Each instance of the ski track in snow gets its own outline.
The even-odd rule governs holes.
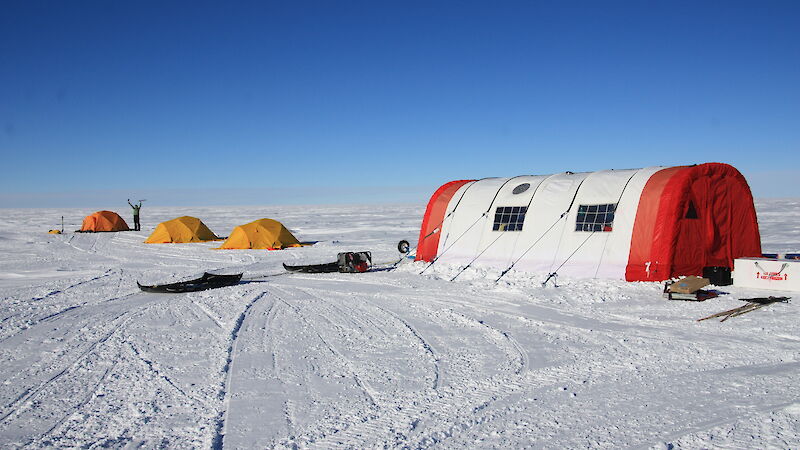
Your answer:
[[[283,274],[281,262],[314,263],[331,261],[339,251],[373,250],[374,261],[394,261],[397,240],[415,241],[425,205],[150,209],[144,227],[185,214],[200,217],[217,235],[259,217],[276,217],[302,239],[319,241],[315,246],[278,251],[212,251],[220,242],[179,245],[145,245],[146,232],[48,235],[49,219],[65,215],[63,210],[6,210],[0,225],[0,445],[5,448],[99,447],[236,448],[609,448],[798,448],[800,444],[800,331],[793,302],[772,305],[722,323],[695,319],[742,304],[736,298],[774,294],[725,286],[726,295],[701,303],[663,301],[659,283],[558,279],[562,286],[542,288],[543,276],[510,271],[499,284],[492,282],[499,273],[477,263],[449,282],[462,268],[436,263],[419,276],[427,264],[405,262],[394,271],[363,274]],[[757,200],[765,251],[800,252],[797,200]],[[187,279],[203,272],[246,273],[240,285],[210,291],[172,295],[140,293],[134,284]],[[87,211],[75,211],[74,230]]]

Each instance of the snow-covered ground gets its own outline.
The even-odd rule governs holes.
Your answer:
[[[723,322],[694,319],[743,304],[737,299],[771,293],[724,287],[729,294],[701,303],[664,301],[659,283],[559,279],[560,287],[541,287],[542,276],[511,272],[497,285],[484,269],[470,269],[453,282],[448,281],[458,268],[438,264],[421,275],[422,263],[407,263],[388,273],[261,276],[282,273],[281,263],[329,262],[340,251],[372,250],[376,262],[396,260],[398,239],[416,240],[424,205],[385,205],[302,207],[157,208],[144,206],[142,232],[49,235],[64,214],[68,230],[76,229],[89,210],[0,210],[0,447],[337,448],[522,448],[634,447],[641,448],[800,448],[800,326],[797,314],[798,298]],[[314,246],[273,252],[212,250],[217,244],[150,245],[141,243],[158,222],[186,214],[200,217],[216,234],[227,235],[234,226],[265,216],[281,220],[302,240],[321,241]],[[800,252],[800,200],[764,200],[757,203],[765,251]],[[136,281],[151,283],[188,278],[210,269],[230,273],[242,271],[251,282],[216,290],[184,294],[149,294],[138,291]],[[128,219],[128,207],[116,209]]]

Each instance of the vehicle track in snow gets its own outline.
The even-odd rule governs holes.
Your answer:
[[[656,367],[643,371],[626,364],[610,364],[597,371],[589,360],[579,363],[533,370],[516,379],[500,376],[442,389],[439,396],[428,396],[401,410],[390,410],[374,419],[310,442],[309,448],[360,448],[365,439],[380,447],[429,448],[443,445],[458,447],[483,446],[503,448],[524,441],[535,447],[548,446],[567,448],[598,445],[610,439],[602,433],[611,433],[611,441],[637,446],[652,445],[698,430],[725,423],[725,417],[739,416],[737,403],[746,404],[745,398],[767,392],[758,389],[759,378],[748,378],[749,389],[727,383],[726,389],[713,383],[715,371],[655,373]],[[728,410],[719,414],[720,419],[703,417],[699,413],[689,417],[682,413],[686,405],[698,401],[693,397],[710,386],[701,398],[720,398],[715,403]],[[798,363],[790,363],[781,369],[781,375],[772,374],[771,382],[792,373],[792,378],[781,381],[775,392],[784,392],[787,386],[797,382],[798,377],[794,374]],[[639,434],[626,427],[632,420],[651,423],[647,430],[657,429],[664,423],[665,434]],[[799,400],[773,396],[764,406],[751,412],[774,411]],[[604,424],[602,429],[593,429],[591,418],[600,414],[612,416],[611,426]],[[632,402],[645,413],[640,417],[629,417]],[[742,366],[743,373],[760,371],[753,366]],[[669,386],[665,392],[652,391],[655,386]],[[560,405],[555,410],[545,409],[541,405],[555,405]],[[725,368],[719,373],[730,373],[731,368]],[[697,411],[705,411],[704,407],[697,405]]]
[[[59,320],[64,317],[70,315],[80,315],[78,310],[84,307],[97,305],[97,303],[91,303],[87,301],[67,306],[59,305],[49,308],[52,312],[44,311],[45,316],[37,317],[34,314],[30,319],[25,319],[24,326],[18,326],[15,330],[9,329],[8,334],[0,338],[1,343],[25,333],[30,333],[32,329],[40,325]],[[126,299],[136,295],[137,291],[133,291],[127,294],[105,300],[107,302],[109,302]]]
[[[63,294],[70,290],[91,282],[101,280],[111,275],[115,272],[115,269],[108,269],[103,274],[80,280],[62,288],[51,289],[48,293],[33,297],[26,301],[32,301],[36,302],[47,299],[56,295]],[[4,301],[12,299],[14,297],[7,297],[2,300]]]
[[[28,447],[37,442],[44,446],[43,442],[48,440],[52,433],[61,426],[73,415],[82,408],[86,406],[96,394],[96,393],[106,381],[118,364],[115,360],[110,367],[107,367],[94,385],[85,391],[86,395],[76,404],[73,407],[73,412],[64,415],[61,419],[56,421],[50,428],[39,436],[30,437],[28,441],[24,446]]]
[[[516,304],[508,299],[492,301],[494,297],[469,295],[470,301],[464,303],[458,292],[425,298],[425,302],[407,304],[404,294],[395,292],[364,296],[327,287],[345,280],[333,277],[305,285],[304,291],[325,292],[325,299],[357,309],[358,302],[367,301],[386,309],[407,322],[454,320],[472,328],[484,328],[487,336],[516,360],[516,368],[507,372],[483,377],[471,376],[453,377],[447,359],[456,355],[448,352],[456,346],[437,344],[427,325],[421,333],[443,363],[445,384],[434,394],[430,393],[405,402],[402,409],[385,408],[361,421],[354,421],[331,433],[300,435],[280,443],[286,446],[299,442],[311,447],[328,448],[359,448],[365,439],[378,446],[399,446],[420,448],[455,443],[459,446],[467,446],[502,430],[519,417],[533,421],[539,412],[535,399],[550,398],[549,404],[558,404],[557,396],[573,402],[587,386],[626,384],[634,385],[650,374],[657,374],[666,386],[668,377],[692,377],[695,370],[715,370],[726,365],[724,358],[717,357],[715,348],[696,349],[691,342],[698,340],[664,324],[654,324],[655,333],[649,333],[651,323],[641,324],[612,317],[581,316],[582,312],[576,310],[567,317],[563,312],[541,305]],[[525,348],[534,351],[529,342],[519,343],[513,336],[529,332],[536,329],[534,335],[545,339],[544,345],[551,343],[573,350],[550,361],[537,361],[532,367]],[[568,405],[547,416],[554,421],[574,420],[579,416],[580,404],[575,402],[574,410]],[[622,389],[606,394],[622,401],[626,398],[649,400],[644,396]],[[499,442],[501,447],[524,441],[524,436],[517,435],[515,440]],[[563,442],[568,446],[591,445],[577,439]],[[647,364],[637,365],[629,363],[643,357],[650,359]],[[578,422],[575,427],[585,427],[588,422]],[[775,349],[773,358],[777,358],[781,351]],[[763,361],[764,355],[750,359]],[[618,355],[609,361],[609,353]],[[352,291],[353,282],[346,288]],[[621,438],[630,438],[622,432]]]
[[[444,378],[448,382],[434,391],[429,391],[411,401],[402,401],[402,407],[384,408],[368,420],[353,425],[336,433],[325,436],[310,443],[313,448],[358,448],[365,437],[372,442],[379,442],[387,446],[405,446],[413,434],[420,434],[427,426],[436,429],[437,425],[447,421],[461,410],[471,411],[482,408],[497,400],[529,386],[524,380],[523,375],[527,366],[527,357],[519,351],[519,344],[514,343],[507,335],[479,321],[446,311],[444,315],[475,329],[483,329],[493,336],[496,345],[513,347],[507,355],[516,355],[517,366],[513,371],[476,378],[474,373],[462,372],[464,368],[457,364],[447,364],[448,360],[461,358],[458,352],[459,345],[437,345],[438,351],[437,361],[444,364]],[[433,318],[438,316],[424,310],[416,319],[423,315]],[[392,313],[399,316],[397,312]]]
[[[82,338],[72,346],[69,339],[59,342],[60,351],[50,365],[65,364],[70,355],[75,356],[70,366],[51,380],[45,380],[17,403],[21,405],[13,422],[2,425],[6,431],[0,431],[0,443],[29,442],[31,447],[46,447],[84,445],[87,432],[106,439],[94,443],[111,446],[136,445],[147,446],[172,444],[182,446],[209,446],[214,433],[199,433],[184,429],[170,430],[169,424],[175,414],[186,417],[203,430],[213,428],[215,413],[221,410],[222,399],[208,389],[212,384],[195,385],[196,376],[186,377],[187,371],[202,359],[166,359],[176,348],[186,351],[185,342],[197,345],[207,341],[213,347],[197,349],[200,357],[217,353],[213,348],[225,338],[214,329],[230,330],[234,323],[212,318],[195,307],[206,293],[174,294],[141,293],[125,299],[107,299],[87,310],[92,317],[82,321],[81,312],[69,312],[56,317],[54,322],[62,329],[70,328],[67,323],[79,323],[74,327],[82,330],[76,338],[97,335],[101,328],[107,333],[79,356],[66,348],[82,347],[86,339]],[[31,418],[42,427],[49,426],[49,430],[40,429],[15,435],[7,430]],[[215,365],[223,360],[212,359],[203,377],[208,381],[219,380],[220,367]],[[234,295],[228,303],[241,304],[240,297],[252,296],[250,292],[235,288],[226,288],[219,291]],[[211,331],[203,342],[187,332],[188,327],[194,328],[202,322],[204,329]],[[140,408],[146,404],[150,406],[127,417],[117,414],[136,404]],[[111,321],[110,311],[118,312],[113,330],[99,318],[105,317]],[[58,402],[51,395],[71,391],[71,396]],[[159,423],[155,437],[150,432],[157,419]],[[35,372],[22,377],[31,380],[37,376]],[[37,431],[41,432],[40,437],[30,441]],[[116,368],[104,371],[112,362]],[[42,337],[41,333],[31,330],[34,336]],[[110,411],[117,411],[116,415],[105,416]]]
[[[144,356],[134,343],[126,340],[125,343],[135,357],[138,358],[145,367],[155,375],[155,377],[162,380],[181,395],[193,402],[196,400],[188,394],[180,387],[166,374],[158,368],[157,363]]]
[[[219,329],[224,329],[224,324],[220,320],[220,318],[213,314],[208,308],[197,301],[192,299],[191,303],[198,309],[216,325]]]
[[[434,373],[431,388],[434,390],[438,390],[441,378],[442,378],[441,369],[438,362],[437,354],[429,342],[424,338],[422,334],[413,327],[410,323],[391,311],[374,303],[371,303],[373,307],[392,317],[406,328],[420,343],[431,360],[434,368]]]
[[[38,286],[32,286],[25,289],[25,291],[46,290],[47,292],[43,294],[37,294],[27,297],[19,291],[15,292],[15,295],[4,297],[0,302],[7,306],[24,304],[29,308],[39,308],[44,307],[38,302],[66,294],[72,294],[73,290],[93,282],[102,281],[116,272],[119,272],[119,278],[122,278],[122,270],[108,269],[103,274],[82,278],[76,281],[66,281],[70,284],[64,287],[55,288],[51,286],[55,283],[60,283],[62,280],[57,279]],[[34,305],[30,304],[35,301]]]
[[[99,339],[90,345],[89,348],[82,352],[64,368],[60,370],[49,378],[35,386],[29,387],[9,403],[4,406],[3,411],[0,415],[0,425],[6,425],[12,417],[18,415],[23,410],[31,407],[30,400],[41,392],[48,386],[75,369],[80,364],[89,356],[92,355],[97,346],[101,345],[114,335],[129,318],[127,312],[114,317],[110,322],[123,322],[112,326],[112,329]]]
[[[133,318],[144,313],[153,304],[155,299],[151,298],[143,303],[117,313],[112,317],[106,316],[106,320],[94,322],[95,335],[100,335],[97,339],[89,343],[75,355],[70,356],[71,352],[65,352],[49,365],[56,370],[47,375],[45,370],[37,373],[46,377],[36,385],[30,385],[15,397],[6,403],[0,416],[0,426],[6,442],[27,445],[40,437],[49,435],[80,408],[88,402],[94,392],[104,381],[115,364],[117,358],[112,355],[119,354],[121,343],[117,343],[110,349],[105,349],[111,341],[119,339],[119,334],[130,322]],[[15,428],[14,424],[30,422],[33,418],[37,418],[34,422],[40,427],[48,426],[43,430],[33,429],[28,425],[23,429]],[[23,379],[32,380],[38,378],[33,374],[28,374]],[[85,337],[87,333],[82,333],[80,337]],[[110,359],[103,354],[111,354]],[[100,370],[92,369],[101,366]]]
[[[299,297],[304,300],[316,300],[324,302],[325,301],[321,298],[301,289],[295,290],[305,295],[305,298],[294,293],[289,293],[285,290],[278,288],[274,288],[270,291],[279,301],[292,309],[308,328],[313,331],[316,336],[325,346],[330,353],[344,364],[356,384],[363,392],[365,396],[371,404],[377,405],[375,390],[364,379],[357,369],[343,353],[324,336],[315,322],[307,317],[302,308],[296,302],[287,300],[289,298],[295,300]],[[316,310],[314,313],[321,319],[333,324],[328,316],[321,315]],[[281,293],[283,295],[278,295],[276,291]]]
[[[231,351],[231,361],[226,383],[226,396],[223,413],[213,447],[232,446],[238,448],[271,447],[277,439],[293,434],[307,416],[314,413],[309,408],[318,408],[314,403],[335,400],[316,396],[316,388],[332,378],[336,384],[339,376],[329,372],[344,374],[355,382],[347,392],[357,389],[362,399],[372,406],[375,401],[371,389],[350,366],[320,326],[304,307],[308,300],[315,301],[314,297],[292,290],[270,288],[262,294],[263,300],[253,304],[241,320],[235,344]],[[315,399],[307,404],[309,395]]]
[[[527,354],[516,340],[508,332],[488,324],[486,321],[474,318],[452,310],[445,310],[450,314],[469,326],[476,326],[485,327],[489,335],[498,343],[498,347],[502,348],[504,344],[511,347],[514,351],[508,351],[509,358],[516,358],[518,367],[514,371],[516,375],[522,375],[528,368],[529,362]]]
[[[107,295],[112,291],[116,291],[119,299],[127,295],[119,296],[123,278],[123,270],[109,269],[105,273],[75,282],[64,288],[50,290],[48,294],[30,297],[20,294],[3,303],[3,318],[0,322],[0,343],[34,326],[38,323],[80,307],[98,303],[98,301],[86,300],[97,294],[98,286]],[[109,289],[108,278],[116,273],[116,287]]]
[[[394,317],[368,303],[342,305],[338,297],[330,298],[327,292],[270,282],[267,289],[268,298],[274,302],[274,306],[256,305],[244,319],[231,367],[230,394],[231,402],[225,420],[224,444],[238,447],[271,446],[292,436],[319,436],[340,429],[352,420],[359,422],[370,419],[381,408],[396,404],[402,392],[386,391],[390,387],[408,377],[418,389],[430,389],[435,378],[422,368],[427,365],[435,366],[435,362],[425,362],[428,352],[408,328]],[[396,365],[381,365],[380,360],[395,361],[398,355],[385,353],[398,343],[413,365],[403,364],[401,372],[395,372]],[[260,422],[254,411],[266,406],[253,404],[253,399],[269,403],[269,408],[260,411]],[[253,441],[253,429],[270,430],[265,437],[263,432]],[[348,393],[344,404],[336,392]],[[424,357],[420,366],[417,355]]]
[[[469,404],[474,408],[528,385],[512,382],[522,378],[528,367],[527,355],[508,332],[494,327],[487,323],[444,308],[433,310],[424,308],[414,311],[418,304],[408,308],[398,308],[404,303],[402,295],[374,295],[355,292],[345,293],[326,288],[324,284],[320,286],[298,288],[332,308],[341,311],[346,307],[353,321],[362,316],[370,317],[387,316],[395,323],[394,327],[405,331],[431,360],[435,370],[433,389],[418,392],[412,397],[394,394],[396,403],[387,400],[392,397],[379,391],[375,395],[383,400],[378,404],[379,409],[332,432],[323,433],[313,432],[299,435],[292,439],[281,441],[282,445],[289,446],[298,443],[323,447],[349,446],[355,448],[366,438],[392,446],[404,440],[408,431],[414,429],[425,421],[447,416],[459,408],[458,399],[468,399],[461,407],[468,408]],[[485,370],[475,367],[465,366],[459,349],[468,344],[443,341],[454,322],[472,331],[480,345],[499,349],[506,368],[501,374],[490,375],[483,382],[472,382],[473,370]],[[440,387],[440,360],[445,363],[444,373],[448,382]],[[410,322],[409,318],[426,325],[423,331]],[[315,310],[320,311],[319,306],[311,305]],[[430,336],[431,330],[440,330]],[[439,343],[431,342],[433,336]]]
[[[426,395],[403,407],[383,410],[373,418],[353,425],[340,431],[309,442],[311,448],[359,448],[365,439],[380,446],[421,448],[410,444],[413,438],[424,444],[425,439],[441,431],[438,430],[446,425],[445,434],[452,434],[453,420],[461,415],[471,417],[476,412],[501,399],[541,382],[555,383],[552,377],[544,377],[535,381],[522,382],[518,380],[510,380],[506,377],[497,376],[488,379],[466,383],[460,383],[440,389],[437,395]]]
[[[269,447],[274,435],[285,435],[291,433],[294,427],[294,414],[293,403],[288,394],[288,374],[282,373],[282,366],[277,360],[283,356],[278,347],[279,343],[285,337],[286,329],[277,319],[280,315],[285,321],[295,317],[292,308],[278,298],[273,292],[260,290],[257,303],[253,303],[241,320],[237,333],[236,344],[231,348],[229,369],[226,373],[225,400],[212,447],[257,448]]]
[[[343,351],[333,350],[337,357],[342,359],[353,373],[363,373],[362,378],[371,372],[372,366],[364,367],[353,357],[358,355],[357,350],[363,350],[370,346],[382,346],[388,338],[395,342],[402,340],[411,348],[417,348],[410,356],[415,362],[420,355],[430,369],[419,369],[422,374],[429,371],[430,375],[422,375],[417,382],[428,383],[427,389],[437,389],[441,375],[435,351],[429,342],[409,323],[390,311],[364,299],[347,293],[335,292],[308,286],[292,288],[293,296],[303,301],[296,303],[305,305],[315,316],[329,324],[330,328],[339,332],[338,337],[346,337],[341,346],[351,356],[345,356]],[[375,405],[386,403],[387,395],[380,395],[372,388],[372,396]],[[369,358],[363,358],[370,362]]]
[[[103,274],[84,280],[69,285],[62,289],[58,289],[50,292],[40,297],[35,297],[31,300],[36,301],[43,300],[54,295],[60,294],[70,289],[72,289],[87,283],[100,280],[113,274],[117,270],[113,269],[107,269]],[[123,270],[119,269],[120,276]]]
[[[237,343],[240,331],[252,308],[260,300],[265,297],[266,292],[262,292],[257,294],[247,303],[238,317],[230,334],[226,360],[222,370],[224,380],[220,387],[219,398],[222,402],[222,407],[217,420],[216,433],[212,441],[212,448],[217,449],[223,448],[223,441],[225,434],[225,429],[230,407],[230,394],[232,370],[235,362],[237,347]]]
[[[694,371],[716,370],[728,363],[722,358],[716,357],[714,348],[702,349],[693,348],[693,339],[673,329],[671,333],[660,323],[654,336],[641,333],[643,326],[632,324],[615,328],[614,322],[595,328],[588,317],[586,328],[579,321],[565,321],[551,314],[543,319],[507,312],[498,313],[496,306],[491,307],[492,317],[503,316],[531,322],[545,338],[576,340],[570,360],[562,360],[555,366],[534,369],[519,379],[485,380],[475,385],[456,385],[444,404],[438,399],[426,399],[421,408],[410,408],[401,413],[393,413],[392,417],[381,417],[370,425],[357,426],[315,442],[313,446],[358,448],[359,436],[369,435],[388,446],[398,445],[419,448],[441,445],[470,446],[525,419],[546,429],[551,424],[535,419],[540,412],[534,400],[546,396],[574,400],[573,394],[580,396],[583,384],[634,385],[650,373],[662,379],[660,384],[669,386],[672,376],[675,390],[662,401],[664,409],[676,403],[682,379],[694,377],[708,382],[714,377],[704,378]],[[649,399],[635,390],[618,389],[599,397],[618,400],[641,399],[642,403],[657,403],[658,399]],[[545,415],[554,421],[566,422],[580,417],[582,405],[576,404],[574,411],[567,408]],[[525,433],[531,430],[522,428],[513,439],[496,441],[492,446],[502,447],[525,441]],[[464,307],[464,303],[428,298],[425,302],[445,308]],[[651,361],[642,367],[616,362],[636,360],[644,352]],[[592,445],[590,440],[566,440],[558,446],[570,447]],[[610,363],[603,353],[631,353]],[[553,444],[552,435],[538,441],[538,446]],[[649,429],[657,428],[656,422],[665,418],[654,414]],[[774,401],[764,407],[768,410],[784,405]],[[403,430],[399,424],[408,424],[405,432],[397,432],[393,435],[387,430]],[[469,311],[480,312],[477,305],[466,305]],[[775,349],[772,359],[780,358],[780,349]],[[390,294],[399,300],[392,304],[401,304],[402,295]],[[579,421],[574,427],[586,427],[588,423]],[[565,434],[563,430],[570,427],[562,427],[554,435]],[[707,425],[701,420],[696,426],[700,429]],[[746,359],[764,360],[763,352],[760,356]],[[546,404],[559,404],[557,398]],[[620,439],[631,438],[620,432]],[[692,401],[692,394],[688,394],[686,402]],[[728,416],[736,416],[735,411],[729,411]],[[625,429],[622,420],[618,429]],[[659,355],[671,355],[667,360]],[[599,406],[596,413],[603,414]]]
[[[513,395],[474,414],[465,414],[452,418],[448,425],[420,439],[410,439],[406,444],[419,448],[441,445],[460,447],[479,442],[491,447],[505,447],[514,442],[528,442],[532,447],[551,446],[563,448],[594,447],[604,442],[613,442],[622,447],[670,447],[672,440],[711,428],[736,422],[763,412],[777,411],[798,401],[800,395],[785,397],[785,390],[798,382],[798,362],[791,362],[764,366],[744,365],[715,370],[664,371],[657,366],[630,370],[619,367],[598,378],[585,367],[574,367],[569,372],[562,372],[560,381],[529,392],[527,396]],[[595,424],[594,418],[601,415],[606,417],[602,425]],[[752,406],[753,396],[760,397],[759,406]]]
[[[410,322],[410,317],[421,323],[429,322],[438,324],[443,331],[451,327],[467,328],[473,330],[477,333],[475,338],[483,340],[497,348],[506,357],[502,364],[496,362],[496,366],[506,366],[518,375],[524,372],[530,364],[526,352],[509,331],[504,330],[493,325],[486,320],[470,316],[465,312],[460,312],[453,309],[454,303],[450,302],[435,302],[443,307],[430,308],[428,302],[407,307],[407,295],[403,293],[382,293],[373,295],[353,295],[336,293],[332,294],[343,300],[350,297],[354,300],[364,302],[392,316],[409,328],[412,332],[430,352],[434,360],[442,359],[433,353],[432,344],[421,335]],[[437,364],[437,378],[440,370]]]

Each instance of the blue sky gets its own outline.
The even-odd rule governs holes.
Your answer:
[[[425,202],[436,186],[453,179],[727,161],[744,173],[757,197],[800,197],[800,2],[677,1],[431,2],[99,2],[5,1],[0,19],[0,146],[3,159],[0,181],[0,207],[89,207],[145,197],[151,205]]]

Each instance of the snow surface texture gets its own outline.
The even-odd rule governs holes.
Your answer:
[[[360,274],[282,274],[281,262],[293,264],[329,262],[341,251],[372,250],[376,262],[396,260],[398,239],[416,240],[424,205],[227,208],[152,208],[144,207],[142,232],[48,235],[65,213],[68,230],[75,230],[89,210],[0,210],[0,447],[337,448],[635,447],[640,448],[799,448],[800,439],[800,338],[796,298],[724,322],[696,319],[743,304],[739,299],[772,293],[724,287],[729,294],[701,303],[663,300],[661,284],[558,278],[560,287],[542,287],[543,276],[511,272],[495,285],[496,272],[472,267],[450,283],[458,267],[437,264],[419,276],[426,264],[407,262],[394,271]],[[211,250],[220,243],[148,245],[142,242],[158,222],[186,214],[200,217],[216,234],[225,235],[235,226],[265,216],[283,221],[301,240],[321,241],[314,246],[272,252],[261,250]],[[800,252],[800,201],[772,200],[757,202],[765,251]],[[186,295],[141,293],[135,285],[188,279],[208,270],[231,274],[243,270],[250,283]]]

